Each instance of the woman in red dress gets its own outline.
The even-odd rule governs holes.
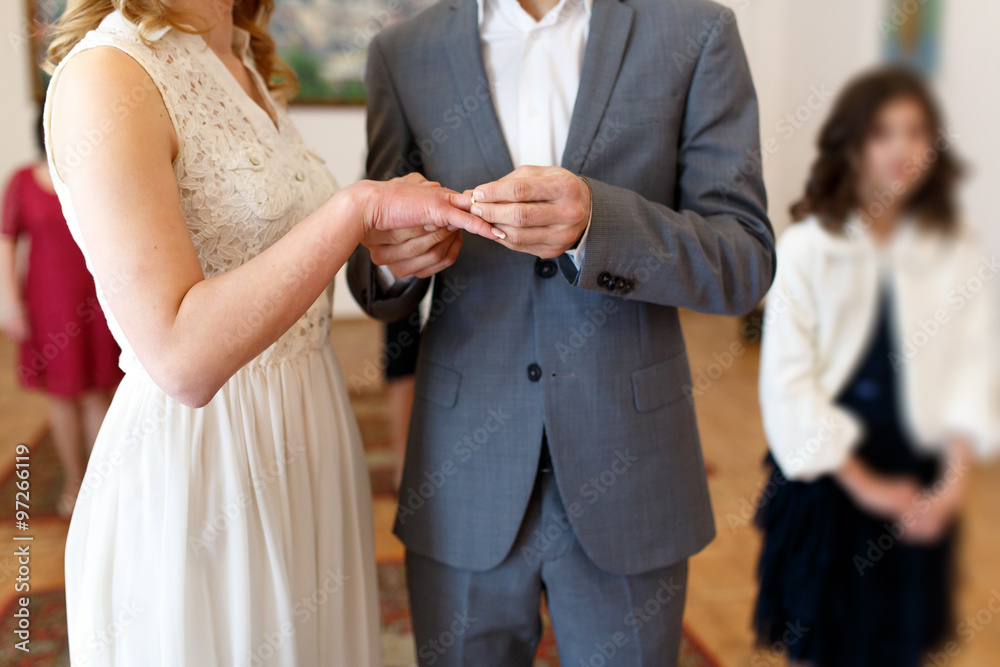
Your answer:
[[[9,181],[4,199],[0,232],[0,329],[21,346],[16,371],[22,386],[49,394],[52,435],[67,476],[58,509],[61,515],[70,515],[83,476],[87,458],[109,404],[111,392],[123,376],[118,366],[119,349],[112,336],[96,297],[94,282],[64,220],[45,161],[18,170]],[[15,258],[19,239],[31,241],[24,284],[19,280]],[[42,140],[39,122],[39,146]]]

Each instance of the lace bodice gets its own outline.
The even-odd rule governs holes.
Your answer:
[[[178,153],[173,165],[185,219],[206,278],[237,268],[266,249],[329,198],[338,189],[322,160],[303,143],[283,105],[267,96],[270,114],[254,102],[201,37],[170,28],[153,35],[149,45],[143,44],[135,27],[115,11],[81,40],[55,71],[49,91],[56,85],[62,68],[76,53],[99,46],[111,46],[128,54],[146,70],[164,101],[178,139]],[[332,302],[332,287],[274,344],[253,361],[250,366],[277,362],[323,346],[329,339]],[[50,170],[70,229],[91,266],[67,188],[60,176],[49,153]],[[98,294],[113,334],[123,350],[121,364],[125,371],[135,368],[137,362],[105,299],[106,286],[98,284]],[[249,53],[249,34],[236,28],[233,41],[260,90],[266,90]],[[48,96],[45,113],[48,127],[52,95]],[[128,99],[115,102],[127,110]],[[153,91],[136,91],[134,95],[145,95]]]

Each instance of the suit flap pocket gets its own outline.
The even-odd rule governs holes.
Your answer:
[[[421,357],[418,364],[415,386],[415,394],[420,397],[443,407],[450,408],[456,404],[459,386],[461,378],[461,373]]]
[[[638,412],[642,413],[654,411],[684,397],[684,385],[690,383],[690,376],[686,354],[682,353],[669,359],[637,371],[633,372],[631,376],[635,407]]]

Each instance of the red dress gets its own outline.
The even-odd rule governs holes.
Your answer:
[[[13,238],[24,236],[30,238],[30,250],[23,296],[31,335],[21,344],[17,373],[23,387],[43,390],[63,398],[72,398],[90,390],[108,390],[114,388],[123,376],[118,364],[120,350],[109,330],[104,314],[97,300],[94,281],[64,219],[57,196],[41,187],[34,176],[32,166],[16,172],[8,186],[4,200],[1,232]]]

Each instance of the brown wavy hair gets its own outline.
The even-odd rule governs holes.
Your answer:
[[[888,104],[902,100],[913,100],[922,107],[934,136],[934,150],[919,188],[908,195],[903,207],[905,213],[913,215],[922,228],[950,232],[957,226],[959,211],[956,199],[956,186],[962,175],[963,169],[953,147],[943,140],[945,128],[942,114],[934,97],[921,76],[907,69],[896,67],[883,67],[864,74],[853,80],[838,97],[818,139],[819,156],[812,166],[804,195],[790,208],[793,220],[800,221],[813,214],[830,232],[841,232],[849,217],[861,207],[858,195],[858,172],[855,161],[869,137],[877,116]]]
[[[124,18],[138,26],[139,35],[147,45],[152,45],[147,36],[159,29],[169,26],[188,33],[202,33],[211,30],[210,26],[200,29],[182,23],[182,15],[165,7],[161,0],[69,0],[61,18],[55,23],[44,67],[50,74],[72,49],[90,30],[95,29],[106,16],[116,10],[121,12]],[[267,25],[274,8],[274,0],[236,0],[233,9],[234,25],[250,33],[250,46],[256,66],[270,90],[281,92],[286,99],[291,99],[298,92],[298,83],[293,71],[277,55],[274,41],[267,29]]]

